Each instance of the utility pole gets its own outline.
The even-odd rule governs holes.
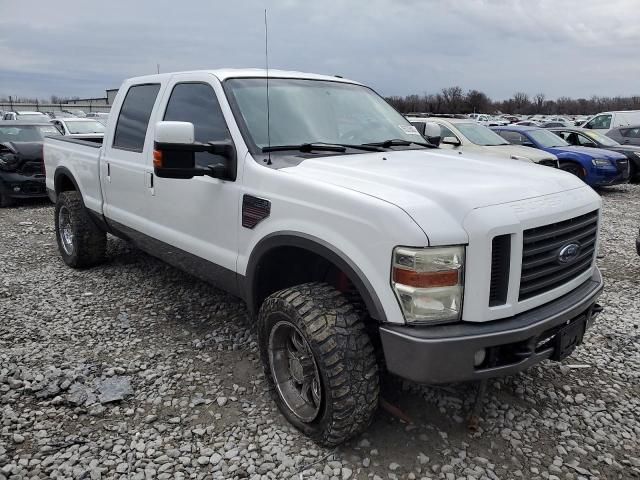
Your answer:
[[[157,64],[157,72],[159,75],[160,71],[160,66],[158,62]]]
[[[11,95],[10,94],[9,99],[11,111],[13,111],[13,100]]]

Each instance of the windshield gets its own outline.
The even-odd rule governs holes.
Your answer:
[[[565,147],[570,145],[558,136],[546,130],[539,129],[541,130],[532,130],[527,133],[534,139],[534,141],[544,148],[559,147]]]
[[[477,145],[485,146],[508,145],[509,143],[487,127],[474,123],[456,123],[455,126],[468,140]]]
[[[268,146],[320,143],[338,144],[345,143],[357,145],[395,139],[400,139],[412,142],[424,140],[413,126],[380,97],[368,88],[352,84],[328,81],[273,78],[269,78],[269,129],[267,129],[267,110],[266,83],[264,78],[229,79],[226,83],[231,98],[235,103],[250,139],[259,149]]]
[[[46,126],[28,125],[26,126],[0,126],[0,142],[37,142],[42,141],[45,135],[54,135],[58,133],[56,129],[52,126]]]
[[[67,128],[71,134],[85,134],[100,133],[104,133],[106,127],[101,123],[94,120],[89,120],[85,121],[79,121],[67,122],[65,123]]]
[[[585,135],[586,135],[602,145],[611,147],[620,146],[621,144],[607,136],[593,131],[584,131]]]

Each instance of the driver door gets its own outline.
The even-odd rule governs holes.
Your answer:
[[[237,252],[237,234],[239,222],[239,183],[202,176],[186,179],[159,178],[153,174],[153,155],[147,157],[147,178],[146,182],[151,236],[166,244],[163,253],[174,257],[178,263],[193,262],[192,267],[205,267],[208,273],[225,271],[199,260],[204,259],[231,272],[235,272]],[[176,121],[191,122],[194,126],[196,142],[232,140],[218,98],[225,98],[220,83],[213,75],[203,74],[174,75],[168,84],[155,121]],[[202,167],[217,163],[215,154],[199,151],[196,155],[196,165]],[[184,255],[184,251],[196,257]]]

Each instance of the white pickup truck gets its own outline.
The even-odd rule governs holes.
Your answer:
[[[105,260],[106,233],[117,235],[160,258],[244,299],[257,323],[259,348],[278,406],[291,423],[323,445],[335,445],[365,429],[378,404],[380,367],[415,382],[434,383],[475,380],[516,373],[546,359],[561,360],[573,351],[601,308],[595,302],[604,285],[595,263],[601,202],[599,196],[575,176],[543,166],[470,155],[453,157],[426,143],[413,126],[371,89],[343,78],[288,72],[247,69],[170,73],[130,79],[123,84],[113,105],[102,145],[58,136],[45,139],[46,186],[54,203],[57,238],[61,257],[71,268],[89,267]]]

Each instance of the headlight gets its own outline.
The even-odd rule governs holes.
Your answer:
[[[414,248],[398,247],[394,249],[391,282],[407,323],[438,323],[460,321],[462,311],[465,246],[454,247]]]
[[[592,164],[595,166],[611,166],[611,162],[609,160],[605,159],[592,159]]]

